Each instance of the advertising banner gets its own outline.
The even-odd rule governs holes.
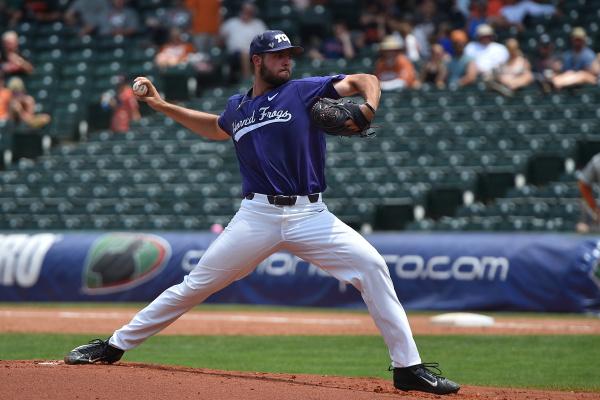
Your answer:
[[[374,234],[366,237],[382,255],[386,261],[398,296],[405,308],[415,310],[491,310],[581,312],[600,309],[600,241],[594,237],[554,234],[409,233],[405,234]],[[194,268],[216,235],[205,233],[130,233],[34,234],[16,234],[0,235],[0,301],[151,301],[165,289],[181,282],[184,276]],[[252,274],[212,295],[207,302],[336,307],[364,307],[360,293],[350,285],[336,280],[320,269],[289,253],[275,253],[259,264]]]

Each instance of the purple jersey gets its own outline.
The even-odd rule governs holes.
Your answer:
[[[343,79],[345,75],[337,75],[329,77],[313,77],[290,81],[252,99],[250,90],[246,95],[235,95],[230,98],[224,111],[218,119],[219,126],[232,137],[235,147],[243,182],[242,189],[244,196],[252,192],[273,195],[305,195],[324,191],[326,187],[324,168],[325,164],[326,143],[323,131],[311,124],[310,117],[310,108],[317,97],[340,98],[333,86],[333,82]]]

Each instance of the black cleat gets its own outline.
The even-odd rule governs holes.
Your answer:
[[[458,384],[441,376],[441,372],[438,367],[438,363],[427,363],[425,364],[419,364],[404,368],[393,368],[393,380],[395,388],[405,391],[414,390],[442,395],[454,393],[458,392],[460,388]],[[429,368],[435,369],[436,372],[429,370]]]
[[[100,339],[94,339],[87,344],[75,348],[66,355],[64,359],[65,364],[75,365],[76,364],[92,364],[98,362],[111,364],[120,360],[125,351],[123,351],[108,344],[108,340],[104,341]]]

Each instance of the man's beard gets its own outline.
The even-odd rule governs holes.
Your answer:
[[[291,76],[291,71],[289,77],[281,77],[277,75],[272,73],[261,63],[259,72],[261,79],[271,86],[275,87],[283,84],[290,80]]]

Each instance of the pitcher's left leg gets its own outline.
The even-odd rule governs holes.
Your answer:
[[[405,367],[422,363],[412,334],[406,314],[398,299],[385,261],[372,245],[359,234],[341,221],[326,209],[319,212],[311,213],[291,219],[286,234],[284,247],[298,256],[326,270],[339,280],[350,283],[360,291],[370,313],[387,344],[394,367]]]

